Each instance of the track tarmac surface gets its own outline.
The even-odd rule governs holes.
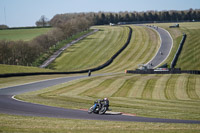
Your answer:
[[[170,53],[173,45],[173,40],[171,36],[168,31],[167,31],[164,29],[159,27],[151,26],[152,27],[147,26],[147,27],[152,29],[156,31],[159,34],[161,42],[160,47],[156,54],[149,62],[144,65],[146,65],[151,69],[158,67],[160,64],[166,60]]]
[[[128,115],[124,114],[114,114],[108,113],[104,115],[90,114],[87,113],[87,111],[79,110],[68,109],[62,108],[43,105],[25,102],[18,100],[14,98],[13,99],[14,95],[20,94],[26,92],[33,91],[41,89],[58,84],[59,84],[82,78],[86,78],[88,76],[75,76],[71,77],[67,77],[48,80],[41,81],[28,84],[21,85],[10,87],[4,88],[0,88],[0,113],[12,114],[17,115],[29,116],[50,117],[60,118],[77,119],[97,120],[116,121],[125,121],[146,122],[151,122],[172,123],[183,123],[200,124],[200,121],[190,120],[165,119],[157,118],[152,118],[133,116]]]

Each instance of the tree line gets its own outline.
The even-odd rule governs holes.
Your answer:
[[[200,21],[200,10],[198,9],[192,10],[194,9],[188,9],[190,10],[178,11],[174,10],[166,11],[156,11],[138,12],[121,12],[117,13],[107,12],[102,12],[96,13],[92,16],[94,16],[94,23],[95,25],[99,25],[113,23],[117,24],[119,22],[132,22],[136,23],[145,22],[170,22],[195,21]]]
[[[8,41],[4,40],[0,41],[0,64],[21,65],[27,65],[31,66],[36,59],[41,55],[49,51],[49,48],[56,45],[59,41],[64,40],[79,32],[89,29],[90,26],[95,25],[102,25],[112,23],[118,24],[116,23],[121,22],[138,22],[136,23],[145,22],[158,22],[165,21],[163,22],[196,21],[200,21],[200,10],[198,9],[193,10],[193,9],[181,11],[172,10],[168,11],[158,11],[136,12],[117,12],[119,13],[111,12],[100,12],[96,13],[92,12],[88,13],[74,13],[58,14],[53,17],[50,21],[43,15],[36,23],[37,26],[50,26],[54,27],[48,33],[41,35],[28,42],[26,41]],[[2,25],[3,28],[8,28],[4,25]]]

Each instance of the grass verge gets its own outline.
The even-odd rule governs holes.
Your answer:
[[[38,132],[46,132],[50,133],[55,132],[63,133],[70,132],[78,133],[99,132],[120,133],[122,132],[127,133],[133,132],[140,133],[161,133],[159,132],[166,133],[173,133],[177,132],[186,133],[190,132],[191,133],[195,133],[199,132],[200,128],[200,124],[175,124],[155,123],[151,123],[129,122],[118,122],[106,121],[84,120],[60,119],[56,118],[54,118],[34,117],[20,116],[10,115],[0,114],[0,132],[10,132],[14,133],[25,132],[33,133]]]
[[[41,68],[35,67],[26,66],[14,65],[8,65],[0,64],[0,74],[15,73],[22,73],[37,72],[53,72],[53,70]]]
[[[51,28],[36,28],[34,29],[20,29],[4,30],[0,30],[0,40],[5,40],[16,41],[18,40],[29,41],[36,37],[40,35],[48,32]]]

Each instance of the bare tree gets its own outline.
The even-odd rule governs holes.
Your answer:
[[[41,27],[49,26],[49,22],[47,18],[46,19],[45,15],[42,15],[40,19],[38,21],[37,20],[35,24],[38,26],[43,26]]]
[[[0,25],[0,29],[7,29],[10,28],[6,25]]]

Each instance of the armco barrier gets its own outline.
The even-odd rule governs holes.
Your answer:
[[[142,70],[137,70],[139,69],[133,70],[126,70],[126,73],[135,74],[180,74],[184,73],[193,74],[200,74],[200,70],[182,70],[178,68],[173,68],[175,69],[171,69],[168,71],[154,71],[154,69]]]
[[[181,41],[179,45],[179,47],[171,63],[171,68],[174,68],[176,64],[177,61],[182,49],[184,43],[186,38],[186,34],[183,34],[182,40]]]
[[[16,73],[4,74],[0,74],[0,77],[7,77],[22,76],[40,75],[46,75],[61,74],[73,74],[84,73],[88,73],[89,70],[92,72],[102,69],[106,67],[111,64],[116,57],[127,47],[130,42],[132,34],[132,28],[130,26],[126,26],[129,28],[129,34],[126,42],[121,49],[118,50],[108,61],[101,65],[97,67],[89,69],[83,70],[78,71],[64,72],[44,72],[28,73]]]

